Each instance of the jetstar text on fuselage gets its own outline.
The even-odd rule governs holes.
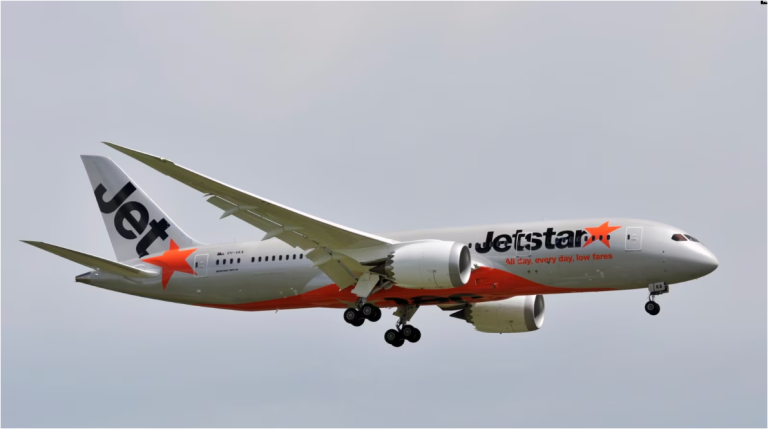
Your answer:
[[[561,249],[586,247],[596,241],[601,242],[610,249],[610,233],[622,227],[620,226],[610,226],[606,222],[598,227],[588,227],[583,230],[566,230],[556,231],[551,227],[542,232],[526,232],[518,229],[513,235],[503,234],[494,237],[494,231],[488,231],[484,243],[475,243],[475,251],[479,253],[487,253],[492,249],[500,253],[506,252],[513,248],[519,252],[526,250],[535,251],[542,248],[551,249]]]

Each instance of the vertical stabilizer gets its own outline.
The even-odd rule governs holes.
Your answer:
[[[190,237],[179,228],[141,188],[127,176],[123,170],[109,158],[101,156],[81,155],[82,159],[91,183],[91,187],[102,215],[118,261],[140,258],[152,254],[169,250],[171,239],[181,248],[195,247],[201,244]]]

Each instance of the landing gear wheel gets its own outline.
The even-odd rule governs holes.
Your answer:
[[[378,321],[381,316],[381,311],[375,306],[371,304],[366,304],[361,308],[360,312],[365,318],[373,322]]]
[[[400,339],[391,344],[395,347],[400,347],[404,344],[404,340],[402,339]]]
[[[409,341],[413,343],[417,342],[421,338],[421,334],[419,330],[415,327],[410,325],[407,325],[402,328],[402,336]]]
[[[654,316],[660,313],[660,308],[659,304],[654,301],[648,301],[645,305],[645,309],[647,313]]]
[[[385,341],[389,344],[394,345],[399,341],[401,346],[403,342],[403,339],[401,333],[396,330],[392,329],[391,329],[385,332]],[[396,345],[396,347],[400,347],[398,346]]]
[[[367,320],[370,320],[372,322],[376,322],[381,319],[382,315],[382,310],[377,307],[376,306],[376,310],[373,316],[372,316]]]
[[[405,325],[402,330],[402,334],[405,339],[413,343],[417,342],[421,337],[421,333],[416,327],[409,325]]]
[[[350,308],[344,311],[344,320],[348,323],[354,326],[360,326],[365,322],[365,317],[356,310],[356,309]]]

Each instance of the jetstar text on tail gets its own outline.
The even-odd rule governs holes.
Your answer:
[[[508,251],[513,248],[517,251],[529,250],[534,251],[542,248],[551,249],[582,248],[598,240],[610,249],[610,233],[622,227],[620,226],[609,226],[607,222],[597,227],[588,227],[583,230],[566,230],[556,231],[552,228],[548,228],[543,232],[526,232],[518,229],[513,235],[503,234],[494,237],[494,231],[489,231],[483,243],[474,243],[475,251],[479,253],[488,253],[491,249],[501,253]]]
[[[160,221],[149,220],[149,212],[143,204],[134,201],[124,202],[137,188],[129,181],[110,201],[104,201],[103,197],[107,190],[101,183],[93,190],[101,212],[107,214],[117,211],[114,218],[114,224],[117,231],[123,238],[130,240],[137,239],[137,232],[140,236],[149,225],[150,230],[139,242],[136,247],[136,251],[139,257],[148,255],[147,249],[158,238],[165,240],[169,237],[165,231],[171,226],[163,217]],[[134,231],[127,229],[124,224],[124,220],[128,222]],[[138,213],[138,218],[133,214]]]

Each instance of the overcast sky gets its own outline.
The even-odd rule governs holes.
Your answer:
[[[756,3],[366,3],[216,3],[2,3],[2,426],[766,426],[766,8]],[[343,322],[340,310],[319,309],[249,313],[193,307],[133,297],[73,282],[86,268],[18,242],[22,239],[42,240],[110,258],[114,255],[79,154],[111,156],[188,234],[207,243],[259,239],[263,233],[206,203],[200,194],[103,145],[103,139],[165,157],[217,179],[303,211],[359,230],[378,232],[585,217],[628,216],[675,224],[698,238],[719,257],[720,268],[708,277],[672,287],[657,318],[645,314],[646,290],[548,296],[545,326],[532,334],[487,335],[433,307],[421,308],[412,321],[424,333],[421,342],[396,349],[384,343],[382,334],[396,322],[388,310],[381,321],[354,328]]]

